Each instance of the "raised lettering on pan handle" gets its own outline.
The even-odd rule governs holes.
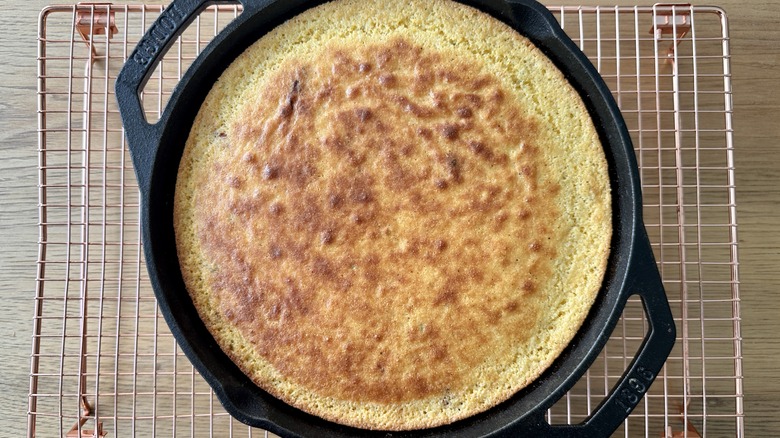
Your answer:
[[[133,111],[133,115],[145,122],[145,118],[138,95],[152,73],[154,68],[175,39],[186,27],[213,0],[174,0],[160,15],[147,31],[128,58],[116,80],[117,97],[122,108],[127,107],[125,112]],[[134,109],[125,104],[126,99],[133,97],[139,102]]]
[[[639,403],[662,368],[667,357],[673,346],[676,332],[673,318],[646,234],[643,229],[637,237],[637,242],[632,255],[632,262],[629,274],[632,282],[626,286],[634,293],[641,296],[649,327],[647,334],[635,357],[619,381],[603,401],[583,423],[571,425],[551,425],[540,415],[524,424],[533,433],[527,436],[562,437],[605,437],[610,436]]]
[[[665,360],[673,347],[676,333],[673,317],[648,239],[643,228],[637,237],[637,245],[634,249],[636,257],[631,266],[629,277],[634,280],[631,290],[640,296],[649,325],[648,332],[636,356],[618,383],[589,419],[585,422],[585,426],[597,431],[601,427],[616,429],[626,416],[634,409],[664,365]]]
[[[187,26],[208,5],[221,2],[213,0],[174,0],[160,15],[143,36],[131,54],[117,77],[115,89],[123,124],[125,129],[140,185],[147,183],[147,173],[151,170],[153,154],[152,150],[158,137],[157,127],[164,124],[166,117],[162,116],[156,124],[147,123],[139,95],[157,65],[168,49]],[[225,3],[236,3],[232,0]]]

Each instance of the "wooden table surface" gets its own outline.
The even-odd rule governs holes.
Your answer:
[[[780,357],[780,317],[778,267],[780,263],[780,235],[777,231],[780,207],[780,50],[780,4],[774,1],[716,0],[726,10],[730,22],[733,82],[739,244],[746,428],[747,437],[767,437],[780,435],[780,380],[778,376]],[[25,431],[29,375],[29,369],[38,236],[37,220],[36,49],[37,14],[49,2],[45,0],[29,0],[4,4],[0,19],[0,353],[0,436],[18,436]],[[584,0],[554,2],[558,4],[615,4],[611,2]],[[619,1],[616,4],[628,5],[635,2]]]

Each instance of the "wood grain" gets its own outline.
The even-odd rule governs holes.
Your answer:
[[[735,0],[713,1],[727,11],[730,23],[735,114],[735,137],[741,290],[746,436],[756,437],[775,436],[780,428],[780,381],[777,377],[780,342],[776,334],[780,331],[780,300],[775,296],[780,284],[776,268],[780,260],[780,234],[776,230],[779,221],[780,203],[779,152],[780,72],[780,6],[769,0],[746,2]],[[40,0],[29,0],[4,9],[0,17],[0,137],[0,276],[0,349],[2,356],[0,366],[0,433],[22,434],[25,430],[29,374],[30,339],[35,287],[38,230],[37,226],[36,41],[37,15],[47,2]],[[591,0],[573,1],[565,0],[555,4],[598,4]],[[636,2],[620,0],[609,4],[632,5]],[[694,0],[694,4],[710,4]]]
[[[737,200],[740,229],[740,238],[742,317],[745,388],[746,436],[776,436],[780,427],[777,413],[780,408],[780,381],[777,377],[780,343],[778,339],[780,307],[776,292],[780,286],[777,267],[780,256],[780,234],[776,230],[780,220],[780,182],[778,169],[780,164],[777,140],[780,136],[778,117],[780,110],[780,50],[776,44],[780,39],[780,8],[776,2],[750,2],[749,8],[735,1],[727,11],[731,11],[732,62],[734,79],[736,163],[737,175]]]
[[[0,85],[0,189],[0,270],[0,353],[0,373],[3,377],[0,381],[0,430],[0,434],[11,433],[21,434],[26,427],[27,394],[29,390],[29,358],[31,349],[30,336],[32,332],[33,299],[35,287],[38,232],[37,227],[37,198],[36,69],[36,36],[37,16],[43,2],[25,2],[0,14]]]

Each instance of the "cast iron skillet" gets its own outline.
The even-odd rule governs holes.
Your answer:
[[[509,400],[485,412],[449,425],[425,430],[394,433],[367,431],[335,424],[297,410],[261,390],[246,377],[219,348],[198,315],[185,288],[177,258],[173,225],[173,199],[178,166],[195,115],[215,81],[228,65],[253,42],[279,24],[323,0],[240,0],[245,10],[211,42],[189,68],[174,91],[158,123],[147,123],[138,95],[159,60],[181,32],[212,0],[174,0],[140,41],[117,78],[116,93],[141,194],[143,245],[148,271],[161,311],[183,351],[211,386],[226,409],[240,421],[285,436],[379,436],[424,437],[441,435],[482,436],[602,436],[611,434],[638,403],[661,368],[675,341],[675,326],[642,220],[640,184],[634,153],[627,129],[611,94],[591,63],[564,33],[548,10],[532,0],[461,0],[509,24],[536,44],[564,73],[585,102],[604,145],[611,180],[614,231],[606,276],[598,297],[586,321],[569,346],[543,375]],[[549,425],[544,418],[545,411],[578,381],[601,351],[623,310],[628,297],[635,294],[641,296],[649,328],[642,345],[621,379],[589,418],[577,425]]]

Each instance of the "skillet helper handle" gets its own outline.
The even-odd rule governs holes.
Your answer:
[[[649,325],[647,334],[635,357],[619,381],[607,397],[590,417],[582,424],[583,436],[596,436],[600,433],[606,436],[617,428],[639,403],[661,370],[675,342],[676,330],[670,307],[648,238],[642,228],[634,252],[634,259],[629,272],[629,277],[635,281],[628,289],[641,297],[643,306]]]
[[[139,186],[144,187],[148,185],[157,145],[159,144],[160,129],[165,123],[168,117],[168,111],[164,112],[157,123],[150,124],[146,119],[143,107],[140,101],[140,92],[163,56],[176,39],[199,14],[207,6],[218,2],[214,0],[175,0],[165,8],[138,43],[117,77],[115,91],[124,128],[126,132]]]
[[[630,295],[640,295],[648,323],[648,331],[636,355],[623,375],[607,396],[590,416],[581,424],[551,426],[542,417],[536,423],[539,436],[582,437],[606,437],[611,435],[629,415],[640,402],[661,370],[674,345],[676,331],[672,314],[650,244],[643,228],[638,233],[632,256],[632,261],[628,274],[629,282],[628,289]]]
[[[627,289],[642,298],[643,306],[649,325],[647,334],[636,355],[623,375],[607,396],[591,415],[582,424],[564,425],[550,425],[544,418],[543,413],[530,423],[529,436],[562,437],[607,437],[612,434],[639,403],[661,370],[675,342],[676,331],[673,318],[660,275],[657,269],[650,244],[643,229],[633,250],[633,262],[630,267],[629,276],[631,283]]]

